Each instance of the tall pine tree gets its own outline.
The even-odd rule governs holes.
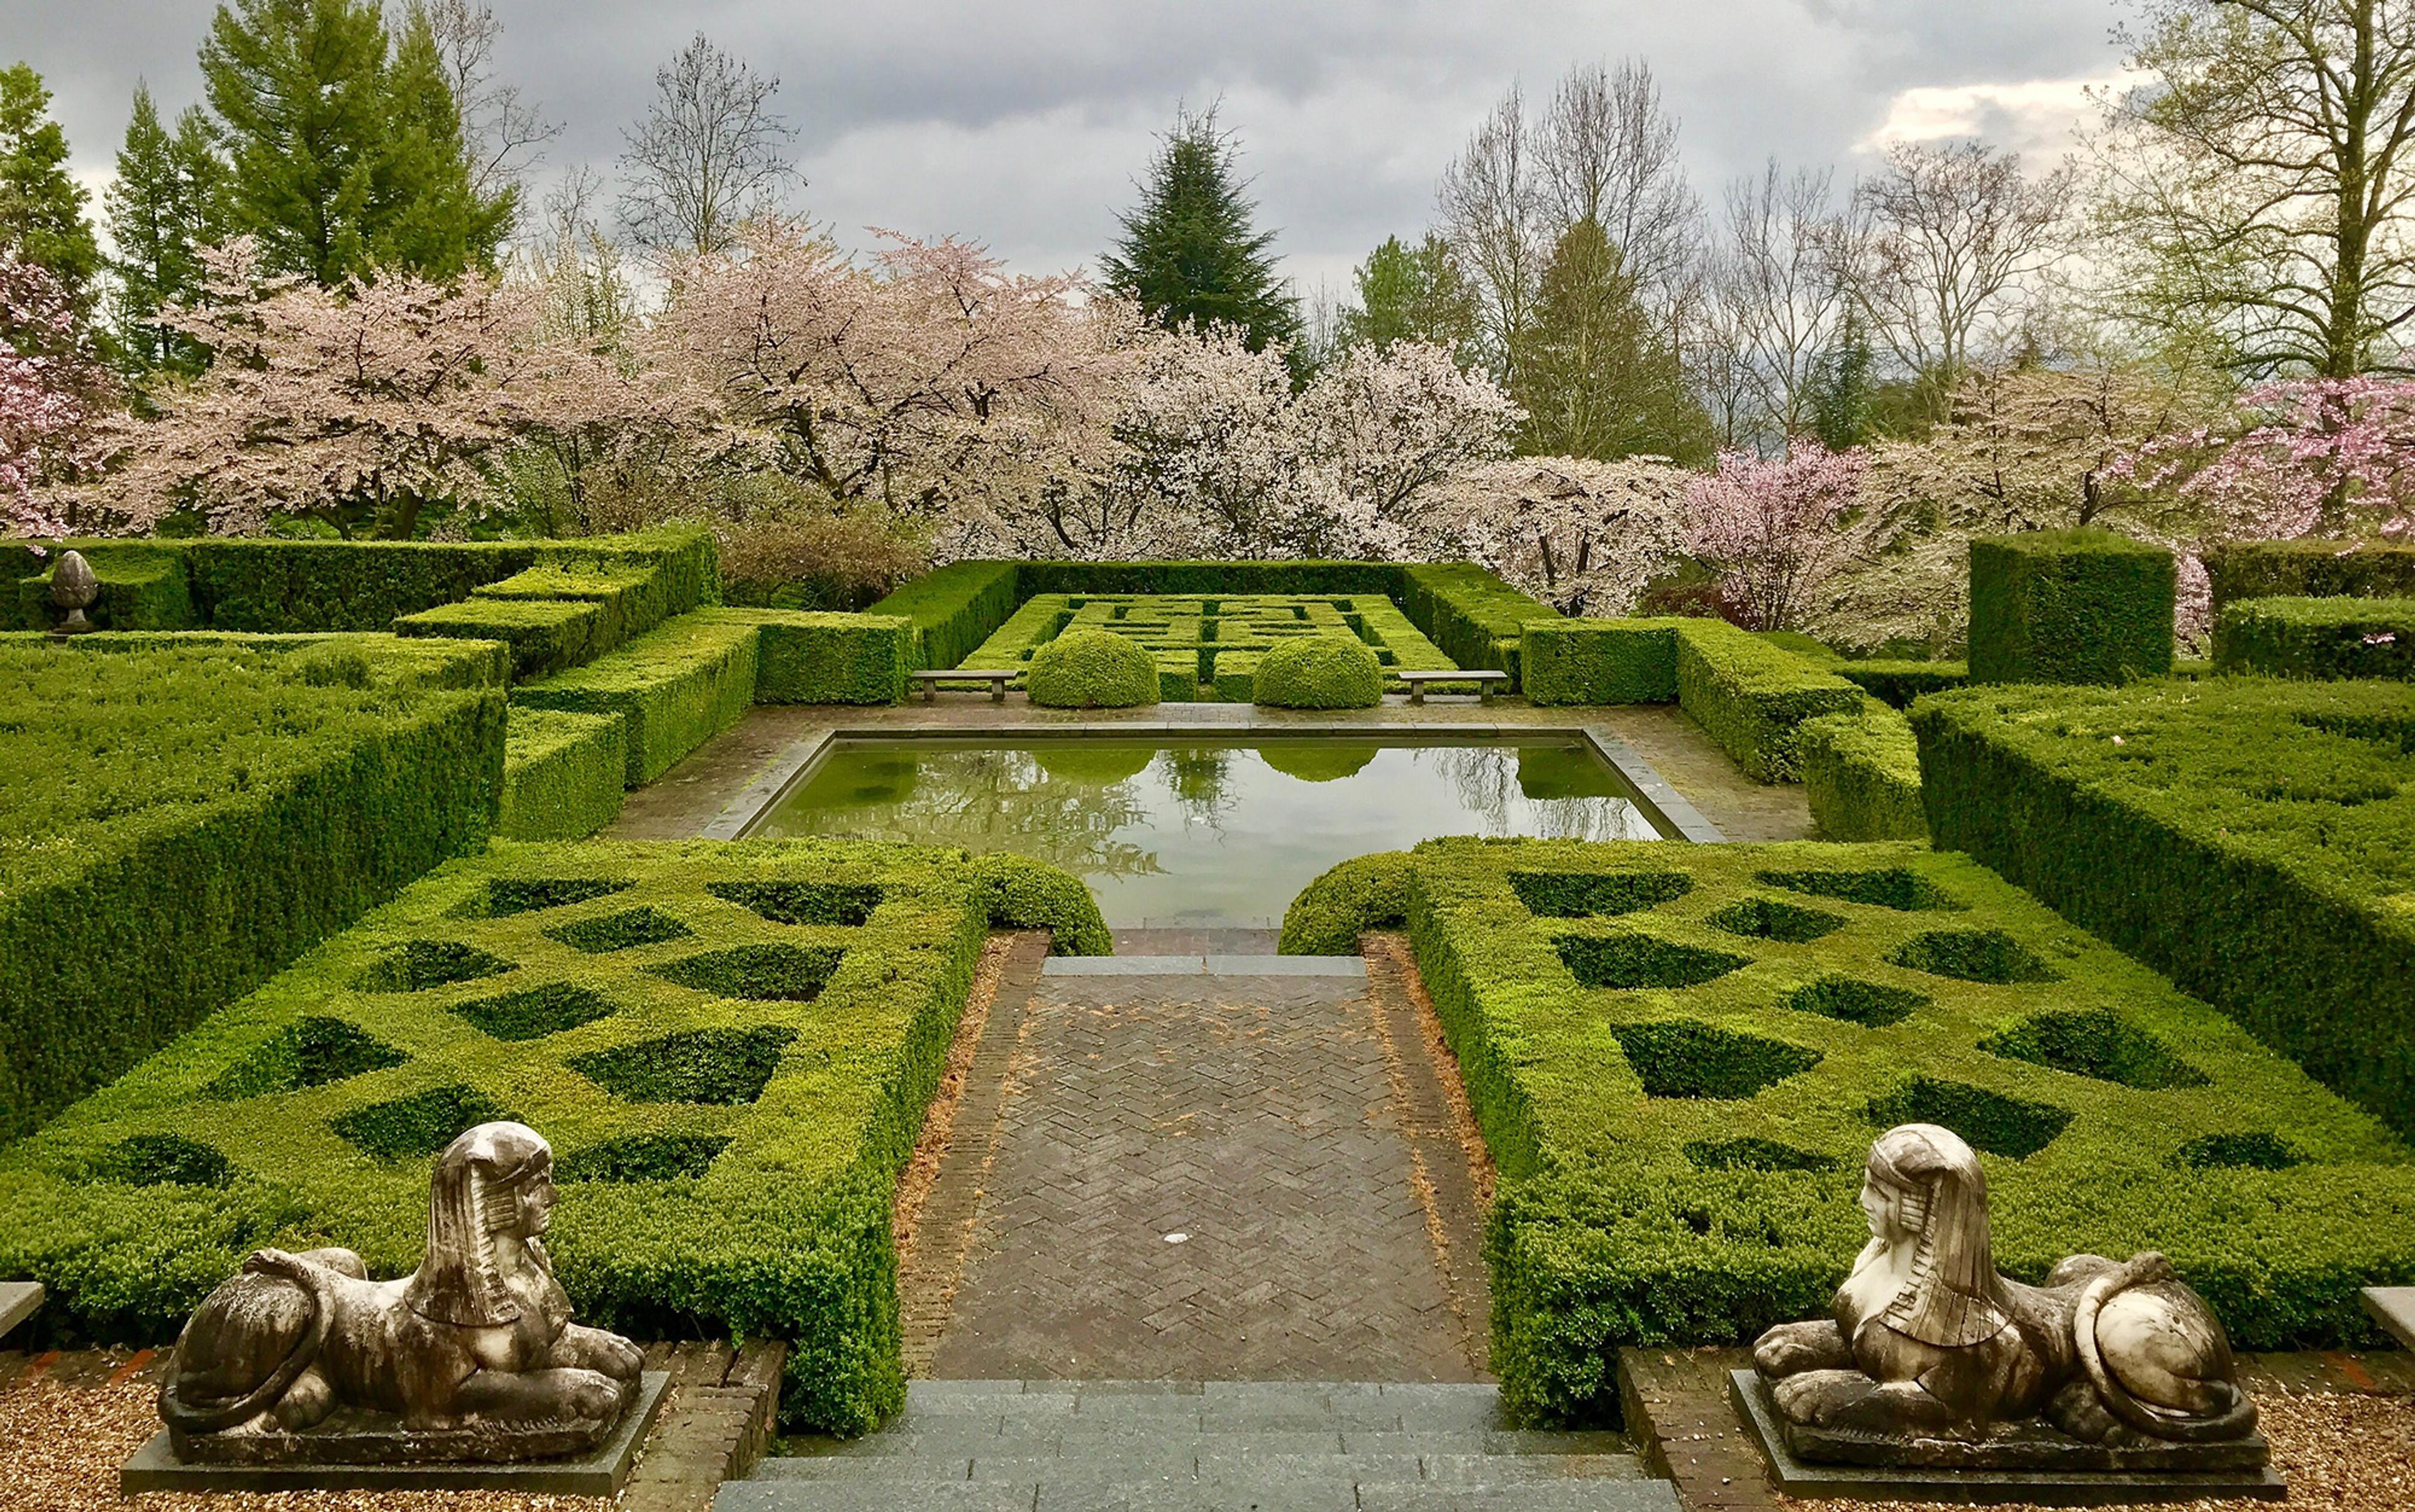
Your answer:
[[[197,346],[159,326],[153,318],[163,304],[195,300],[202,289],[201,249],[224,240],[228,232],[227,168],[218,155],[215,126],[199,107],[189,107],[179,116],[172,135],[162,125],[147,85],[138,82],[126,141],[118,155],[115,179],[105,198],[111,233],[116,248],[115,322],[119,350],[129,371],[139,374],[163,367],[185,373],[198,372],[207,357]]]
[[[51,94],[35,69],[22,63],[0,71],[0,252],[10,252],[51,272],[81,309],[89,310],[103,261],[84,210],[89,195],[68,172],[68,148],[62,127],[48,115]]]
[[[1279,342],[1290,348],[1295,377],[1302,376],[1302,315],[1268,253],[1276,233],[1254,229],[1255,207],[1237,173],[1237,148],[1230,134],[1218,130],[1213,110],[1201,116],[1183,113],[1164,138],[1136,209],[1118,217],[1125,232],[1101,261],[1110,289],[1135,298],[1148,316],[1167,328],[1224,322],[1239,328],[1252,352]]]
[[[1688,464],[1706,459],[1711,452],[1711,422],[1688,382],[1676,348],[1644,305],[1618,249],[1597,221],[1585,217],[1563,232],[1540,281],[1533,322],[1520,343],[1512,395],[1530,415],[1521,450],[1532,455],[1562,455],[1604,459],[1638,455],[1664,456]]]
[[[201,58],[208,98],[225,131],[234,175],[234,229],[256,236],[268,270],[302,275],[331,285],[382,265],[441,278],[491,263],[511,215],[509,192],[485,200],[474,191],[458,109],[422,12],[391,40],[375,0],[239,0],[218,12]]]

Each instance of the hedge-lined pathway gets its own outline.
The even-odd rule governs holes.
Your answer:
[[[1215,967],[1154,974],[1059,974],[1012,968],[988,1016],[925,1215],[968,1215],[926,1230],[903,1278],[907,1316],[945,1325],[909,1329],[909,1370],[943,1378],[1480,1381],[1487,1310],[1479,1250],[1479,1172],[1434,1058],[1413,976],[1397,948],[1379,945],[1367,976],[1284,975],[1294,959],[1216,957]],[[1191,944],[1170,933],[1131,944]],[[1269,944],[1224,936],[1205,944]]]

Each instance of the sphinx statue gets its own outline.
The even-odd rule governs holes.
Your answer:
[[[492,1122],[463,1132],[439,1158],[431,1182],[428,1246],[420,1269],[401,1280],[370,1281],[359,1257],[348,1250],[258,1250],[194,1312],[179,1339],[158,1399],[176,1457],[186,1462],[511,1460],[585,1453],[603,1442],[632,1406],[641,1378],[642,1354],[626,1339],[575,1324],[542,1242],[553,1202],[550,1148],[537,1133],[518,1123]]]
[[[1993,1265],[1985,1174],[1968,1144],[1942,1127],[1912,1123],[1890,1130],[1872,1145],[1860,1201],[1872,1236],[1835,1296],[1831,1317],[1771,1327],[1754,1345],[1754,1370],[1792,1453],[1807,1461],[2019,1468],[2250,1469],[2266,1461],[2253,1400],[2241,1386],[2222,1325],[2160,1253],[2142,1253],[2124,1263],[2087,1253],[2062,1260],[2038,1287],[2003,1278]]]

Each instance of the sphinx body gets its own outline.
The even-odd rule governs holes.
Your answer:
[[[1992,1262],[1984,1173],[1966,1143],[1936,1125],[1901,1125],[1873,1145],[1861,1200],[1873,1236],[1834,1298],[1832,1317],[1770,1328],[1755,1344],[1755,1367],[1804,1457],[1816,1457],[1820,1432],[1912,1442],[1983,1438],[1999,1424],[2039,1417],[2081,1443],[2116,1447],[2236,1443],[2255,1434],[2256,1408],[2237,1382],[2231,1352],[2219,1322],[2159,1254],[2142,1254],[2124,1264],[2092,1254],[2064,1259],[2038,1287],[2001,1277]]]
[[[465,1457],[501,1459],[573,1451],[600,1440],[633,1402],[643,1367],[639,1350],[619,1336],[576,1325],[542,1242],[552,1202],[550,1150],[534,1131],[516,1123],[490,1123],[464,1132],[439,1160],[431,1188],[428,1253],[419,1270],[402,1280],[374,1282],[351,1250],[257,1251],[197,1310],[181,1337],[160,1396],[160,1412],[187,1457],[262,1456],[268,1440],[308,1433],[344,1409],[391,1416],[412,1434],[472,1433]],[[311,1452],[329,1452],[322,1434]]]

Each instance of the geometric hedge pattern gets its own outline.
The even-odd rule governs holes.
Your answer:
[[[1134,639],[1150,651],[1160,669],[1161,697],[1167,701],[1250,701],[1256,665],[1263,653],[1288,639],[1318,634],[1350,635],[1370,647],[1387,670],[1456,670],[1458,666],[1418,629],[1390,599],[1375,594],[1263,595],[1222,596],[1042,594],[1030,599],[961,665],[968,668],[1021,668],[1038,647],[1072,629],[1101,629]]]

